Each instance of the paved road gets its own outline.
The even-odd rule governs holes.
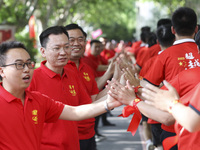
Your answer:
[[[123,106],[116,108],[112,111],[112,114],[115,116],[109,117],[108,115],[108,120],[112,123],[116,124],[116,126],[102,126],[102,124],[100,120],[99,128],[99,132],[107,137],[106,138],[106,139],[102,141],[97,143],[97,149],[100,150],[145,150],[144,147],[145,147],[145,143],[143,140],[142,134],[141,133],[142,127],[140,126],[137,131],[134,137],[132,136],[131,132],[127,132],[127,128],[132,117],[132,115],[127,118],[117,117],[122,112]]]

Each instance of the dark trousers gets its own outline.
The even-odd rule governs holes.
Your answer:
[[[79,140],[80,144],[80,150],[96,150],[96,143],[94,135],[92,138],[84,140]]]

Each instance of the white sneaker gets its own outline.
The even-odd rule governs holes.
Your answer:
[[[152,142],[148,142],[150,143],[147,143],[146,148],[146,150],[154,150],[155,147],[154,146]]]
[[[99,142],[105,139],[106,137],[102,135],[95,135],[95,141],[98,142]]]

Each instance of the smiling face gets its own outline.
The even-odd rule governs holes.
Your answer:
[[[67,63],[70,58],[71,54],[71,50],[69,46],[68,39],[68,38],[64,33],[62,34],[55,35],[53,34],[49,35],[47,45],[46,43],[46,48],[42,47],[41,49],[41,53],[43,57],[45,57],[47,61],[46,66],[53,71],[57,73],[59,73],[58,70],[62,70],[63,68]]]
[[[81,31],[80,29],[71,29],[73,30],[69,30],[67,31],[69,35],[69,39],[70,45],[72,51],[71,52],[71,58],[69,58],[73,60],[76,59],[80,59],[83,55],[85,51],[86,41],[85,37]]]
[[[11,65],[4,67],[0,67],[0,75],[2,76],[3,86],[6,90],[12,93],[13,92],[15,92],[19,90],[23,90],[27,88],[29,85],[31,81],[34,69],[29,69],[26,64],[24,68],[25,69],[18,70],[15,65]],[[25,63],[30,61],[31,60],[30,56],[27,51],[22,48],[12,48],[14,49],[9,49],[6,54],[6,60],[4,65],[12,64],[18,62]]]

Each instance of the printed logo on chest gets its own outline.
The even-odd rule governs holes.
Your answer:
[[[85,80],[89,82],[90,80],[90,78],[88,74],[89,73],[83,72],[83,76],[85,79]]]
[[[69,92],[73,95],[71,96],[76,96],[76,92],[74,86],[75,85],[69,85]]]

